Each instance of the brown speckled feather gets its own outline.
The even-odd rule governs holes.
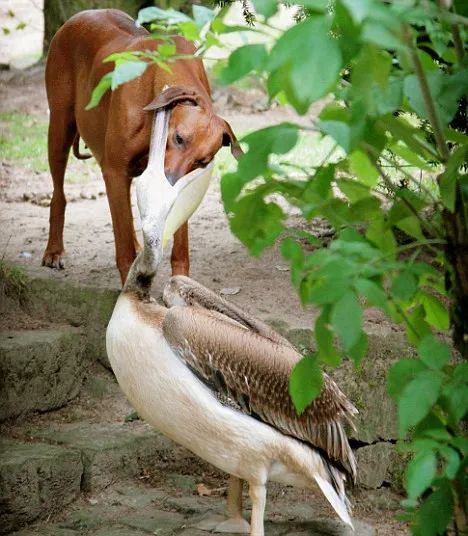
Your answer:
[[[307,408],[301,416],[297,415],[288,392],[288,380],[293,367],[303,357],[291,347],[270,340],[220,317],[220,315],[196,306],[182,307],[172,307],[168,312],[163,323],[163,332],[170,345],[191,369],[218,394],[235,400],[240,410],[271,425],[285,434],[294,437],[322,450],[332,460],[343,466],[354,480],[356,475],[356,462],[345,433],[342,422],[351,418],[357,411],[329,376],[324,375],[324,384],[321,395]]]
[[[291,343],[286,339],[273,330],[270,326],[254,317],[234,304],[224,299],[212,291],[191,278],[184,276],[173,276],[165,286],[163,298],[165,303],[168,307],[179,304],[181,299],[186,305],[193,306],[197,305],[207,310],[215,311],[229,318],[253,332],[258,334],[272,341],[292,348]]]

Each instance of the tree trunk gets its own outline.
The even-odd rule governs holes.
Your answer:
[[[139,9],[148,5],[153,5],[153,2],[146,2],[143,0],[69,0],[65,1],[61,0],[44,0],[44,30],[43,53],[46,57],[49,46],[51,40],[61,25],[73,15],[85,9],[110,8],[122,9],[133,17],[136,17]]]
[[[51,40],[61,25],[73,15],[85,9],[112,8],[119,9],[136,18],[139,10],[152,5],[156,5],[164,9],[171,7],[174,9],[189,13],[193,4],[204,3],[198,0],[161,0],[157,1],[147,0],[50,0],[44,0],[44,26],[43,55],[46,57]],[[210,1],[205,3],[210,6]]]
[[[464,358],[468,360],[468,227],[467,213],[468,209],[460,186],[458,186],[454,213],[444,210],[442,216],[446,234],[447,244],[446,254],[452,269],[448,279],[449,290],[453,299],[452,303],[451,320],[453,331],[453,342]]]

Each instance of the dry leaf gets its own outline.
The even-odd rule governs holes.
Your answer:
[[[225,295],[234,295],[238,294],[241,290],[241,287],[229,287],[221,289],[220,294]]]
[[[197,485],[197,491],[199,496],[209,496],[212,494],[212,490],[207,487],[204,483],[201,483]]]

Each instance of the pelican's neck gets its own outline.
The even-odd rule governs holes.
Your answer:
[[[162,241],[167,215],[174,198],[174,194],[165,176],[164,169],[165,152],[167,140],[169,116],[169,111],[163,109],[157,111],[154,115],[150,144],[148,165],[144,173],[137,179],[136,194],[142,224],[143,248],[133,263],[124,286],[123,291],[134,291],[143,299],[148,299],[152,284],[162,257],[163,249]]]

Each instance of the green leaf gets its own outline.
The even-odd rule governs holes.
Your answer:
[[[468,438],[466,437],[454,437],[452,441],[452,445],[456,447],[463,455],[464,457],[468,456]]]
[[[278,5],[277,0],[251,0],[256,12],[264,16],[266,20],[271,17],[276,13],[278,9]]]
[[[242,141],[248,144],[249,151],[242,155],[238,164],[238,174],[244,184],[257,177],[263,175],[268,166],[270,154],[284,154],[288,152],[296,145],[298,138],[298,127],[290,123],[281,123],[274,126],[261,129],[253,132],[244,137]]]
[[[265,203],[263,199],[259,196],[254,194],[250,194],[241,198],[235,205],[234,210],[234,214],[230,220],[230,226],[233,233],[248,247],[251,254],[255,256],[260,254],[264,249],[272,245],[283,230],[283,224],[284,214],[280,207],[274,203]]]
[[[182,13],[171,8],[166,10],[156,7],[152,6],[139,10],[138,16],[137,23],[142,24],[159,20],[163,20],[168,22],[170,24],[175,24],[175,23],[191,21],[190,17]]]
[[[318,357],[330,366],[335,367],[339,365],[341,361],[341,357],[335,348],[333,342],[333,334],[329,326],[330,307],[328,306],[323,308],[322,313],[316,318],[314,333],[318,349]]]
[[[455,114],[458,108],[458,102],[465,92],[468,85],[468,70],[463,70],[455,74],[451,75],[440,70],[426,72],[426,76],[435,106],[440,119],[444,125],[448,124]],[[425,119],[429,119],[424,100],[420,87],[418,79],[416,75],[408,75],[404,81],[404,93],[414,111],[421,117]]]
[[[440,447],[440,454],[445,458],[446,462],[445,467],[445,475],[450,479],[454,479],[460,467],[460,461],[461,463],[460,457],[457,451],[447,446]]]
[[[379,173],[376,168],[367,155],[367,154],[360,150],[356,150],[349,155],[350,171],[355,174],[362,183],[372,188],[376,185],[379,177]]]
[[[414,215],[404,218],[399,220],[396,224],[396,226],[408,235],[415,238],[419,240],[424,240],[425,238],[422,232],[420,223],[418,218]]]
[[[323,12],[327,11],[329,4],[329,0],[301,0],[301,4],[299,4],[309,10],[317,12]]]
[[[368,338],[365,332],[361,332],[360,338],[357,342],[353,347],[349,349],[348,353],[353,363],[356,368],[360,365],[362,360],[365,356],[367,352],[368,348]]]
[[[317,357],[315,356],[307,356],[297,363],[291,373],[289,381],[289,392],[297,412],[300,415],[320,393],[322,386],[323,380]]]
[[[381,48],[385,48],[391,50],[398,50],[404,48],[403,44],[393,32],[388,29],[385,25],[374,21],[365,22],[361,36],[364,41],[377,45]]]
[[[177,51],[175,43],[171,42],[167,41],[169,42],[164,42],[159,45],[157,50],[161,57],[165,58],[169,58],[173,56],[177,53]]]
[[[283,89],[288,99],[298,112],[302,114],[306,112],[310,104],[327,94],[335,84],[338,79],[342,59],[340,49],[337,42],[329,35],[330,23],[329,16],[315,15],[285,31],[271,51],[267,68],[271,72],[268,86],[271,97]],[[304,50],[307,50],[307,54],[303,54]]]
[[[453,379],[457,382],[468,383],[468,362],[462,362],[456,366],[453,372]]]
[[[388,224],[382,216],[375,219],[367,228],[366,237],[372,242],[384,253],[390,256],[394,254],[396,250],[396,241],[394,237],[393,232],[389,229]]]
[[[387,379],[387,390],[392,398],[398,398],[402,393],[407,384],[411,381],[421,372],[426,370],[426,366],[418,360],[414,359],[401,359],[390,368]]]
[[[413,528],[413,534],[420,536],[439,536],[444,534],[453,514],[453,496],[450,484],[445,480],[440,483],[439,488],[429,495],[419,509],[415,518],[415,524]]]
[[[283,256],[287,259],[291,261],[291,280],[295,287],[299,287],[300,283],[302,279],[302,274],[304,259],[304,253],[302,247],[298,243],[298,242],[290,238],[283,239],[281,246],[281,252]]]
[[[351,203],[354,203],[365,198],[369,197],[369,188],[358,181],[354,179],[341,178],[336,180],[337,185],[341,191],[347,198]]]
[[[403,390],[399,398],[398,404],[399,422],[399,432],[402,437],[411,426],[418,424],[429,412],[438,399],[442,382],[442,377],[434,371],[425,370],[418,373],[415,378],[408,383]]]
[[[89,110],[97,106],[108,89],[110,89],[112,81],[112,77],[113,73],[109,72],[103,76],[93,91],[90,100],[84,110]]]
[[[443,387],[443,396],[447,404],[447,408],[454,421],[457,422],[464,418],[468,412],[468,384],[458,384],[453,382]]]
[[[450,323],[448,309],[436,297],[423,291],[420,291],[419,296],[419,300],[423,306],[425,311],[425,318],[428,323],[438,329],[443,330],[448,330]]]
[[[332,137],[346,152],[350,151],[352,147],[351,136],[351,130],[350,126],[346,123],[341,121],[331,120],[320,120],[318,123],[319,128],[323,133],[328,135]]]
[[[424,159],[433,159],[437,158],[437,154],[429,143],[428,144],[424,136],[424,131],[409,123],[407,119],[403,117],[395,117],[390,114],[381,119],[382,124],[388,132],[390,132],[395,140],[402,141],[412,150]]]
[[[419,305],[414,308],[411,312],[407,313],[407,338],[411,344],[418,345],[422,339],[426,336],[431,334],[431,329],[429,325],[425,320],[425,312],[423,306]]]
[[[410,499],[416,499],[430,487],[436,474],[437,460],[435,453],[432,450],[420,452],[408,465],[406,471],[405,486]]]
[[[343,345],[344,350],[349,351],[358,343],[361,337],[362,329],[362,311],[354,292],[348,291],[333,305],[330,318],[333,328]]]
[[[254,70],[261,70],[267,58],[267,53],[264,44],[249,44],[236,49],[229,57],[228,63],[224,70],[221,73],[219,80],[220,83],[225,84],[230,84],[237,80],[238,80]]]
[[[143,74],[148,66],[148,63],[141,61],[130,61],[117,64],[112,74],[112,78],[111,89],[114,90],[124,83],[132,80],[138,77]]]
[[[456,149],[450,157],[445,170],[440,176],[438,181],[439,185],[441,199],[443,204],[449,211],[453,212],[455,208],[455,198],[457,183],[459,176],[459,169],[468,159],[468,143],[465,142],[462,146]]]
[[[371,0],[342,0],[342,2],[346,7],[349,13],[352,17],[356,23],[360,23],[370,14],[372,4]]]
[[[197,25],[194,21],[188,21],[186,22],[179,23],[179,29],[184,38],[190,41],[195,41],[200,40],[200,33],[199,29]]]
[[[375,282],[369,279],[361,279],[356,280],[355,285],[356,290],[365,298],[369,306],[375,306],[381,308],[385,313],[388,309],[388,301],[384,291],[382,287]]]
[[[399,273],[398,275],[393,281],[391,289],[391,293],[397,298],[405,301],[409,301],[413,297],[416,292],[418,288],[418,282],[416,278],[413,273],[408,270],[406,270]]]
[[[234,203],[237,198],[242,190],[243,184],[238,174],[234,173],[228,173],[222,176],[221,183],[221,193],[224,206],[225,209],[228,213],[234,209]]]
[[[421,341],[418,347],[418,352],[422,360],[428,367],[439,370],[443,368],[448,362],[450,358],[450,350],[446,343],[438,340],[432,335],[429,335]]]

